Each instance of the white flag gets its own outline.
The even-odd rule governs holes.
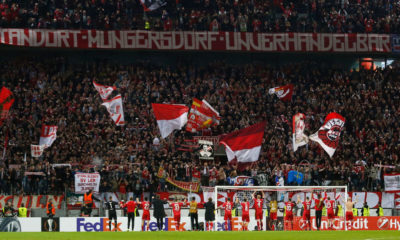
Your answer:
[[[107,99],[110,95],[116,88],[115,87],[107,86],[99,84],[94,81],[93,80],[93,84],[96,89],[99,93],[103,101],[107,100]]]
[[[46,148],[51,146],[56,139],[57,135],[57,131],[58,127],[53,125],[42,125],[41,133],[40,138],[39,145],[44,145],[45,147]]]
[[[37,158],[41,156],[42,155],[45,148],[45,145],[31,145],[31,156]]]
[[[293,123],[292,129],[293,127],[293,151],[296,151],[298,147],[305,145],[308,143],[308,138],[304,133],[305,127],[304,118],[305,120],[305,116],[303,113],[299,113],[293,116],[293,118],[292,125]]]
[[[111,117],[116,124],[117,126],[121,126],[125,124],[124,119],[124,117],[123,108],[121,95],[117,95],[117,96],[109,100],[103,101],[105,102],[101,105],[105,106]]]

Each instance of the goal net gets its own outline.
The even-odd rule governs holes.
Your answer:
[[[216,186],[213,192],[207,192],[213,198],[216,209],[220,209],[216,212],[217,231],[226,230],[238,231],[245,230],[297,231],[306,230],[348,230],[345,214],[345,204],[347,200],[347,186],[240,186]],[[225,221],[225,212],[224,204],[230,199],[232,203],[232,222]],[[249,204],[249,221],[246,220],[246,210],[241,206],[246,206],[246,200]]]

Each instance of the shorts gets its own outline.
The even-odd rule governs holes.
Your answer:
[[[110,210],[109,215],[109,217],[108,217],[110,221],[114,219],[116,221],[117,221],[117,217],[116,212],[111,212]]]
[[[293,221],[293,214],[286,214],[285,218],[283,219],[286,221]]]
[[[244,214],[246,215],[242,215],[242,221],[245,222],[249,222],[249,218],[250,220],[249,215],[250,214]]]
[[[258,220],[262,220],[263,218],[263,212],[261,211],[256,211],[255,215],[255,219]]]
[[[353,219],[353,212],[349,211],[346,211],[346,220],[348,221],[352,221]]]
[[[231,222],[232,218],[232,215],[230,214],[225,214],[224,217],[225,222],[226,220],[230,220]]]
[[[311,221],[310,220],[310,213],[303,213],[303,220]]]
[[[143,212],[142,216],[142,220],[148,220],[146,221],[150,220],[150,213],[146,212]]]
[[[328,212],[327,215],[328,219],[333,219],[335,216],[333,210],[332,212]]]
[[[272,220],[277,220],[277,212],[271,212],[269,218]]]
[[[174,220],[176,223],[180,223],[181,217],[181,215],[174,215]]]

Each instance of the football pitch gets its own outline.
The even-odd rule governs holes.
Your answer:
[[[3,240],[79,240],[117,240],[122,239],[159,240],[177,240],[181,239],[190,240],[210,240],[214,239],[219,240],[270,240],[274,239],[285,240],[315,240],[319,239],[330,240],[343,240],[347,239],[354,240],[391,240],[400,239],[400,231],[350,231],[346,232],[342,231],[300,232],[292,231],[294,232],[116,232],[108,232],[62,233],[0,233],[0,239]]]

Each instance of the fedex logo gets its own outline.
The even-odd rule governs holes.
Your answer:
[[[173,218],[165,218],[164,220],[163,227],[163,231],[178,231],[176,222],[175,222]],[[147,227],[148,224],[149,226],[149,230],[152,231],[156,231],[158,230],[157,225],[157,223],[153,221],[151,222],[149,222],[146,221],[145,225],[144,223],[144,229],[148,228]],[[182,222],[182,220],[179,227],[179,231],[186,231],[185,224],[186,226],[186,222]]]
[[[97,221],[93,223],[92,222],[88,222],[85,218],[77,218],[77,232],[82,232],[80,231],[87,232],[92,232],[92,231],[96,232],[100,232],[113,231],[117,230],[118,231],[122,231],[121,228],[120,229],[122,223],[117,223],[117,225],[114,224],[116,223],[112,223],[112,228],[110,231],[109,226],[109,221],[111,221],[107,218],[100,218],[100,221]]]

